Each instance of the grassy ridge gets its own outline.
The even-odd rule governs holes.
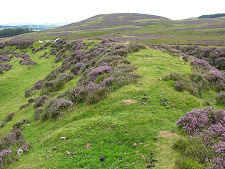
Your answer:
[[[177,158],[178,154],[172,150],[171,146],[174,141],[183,135],[176,129],[175,122],[181,116],[183,116],[185,111],[189,111],[194,108],[200,108],[205,106],[205,100],[214,97],[215,93],[210,91],[211,94],[198,99],[187,92],[176,92],[171,81],[166,82],[161,80],[164,75],[174,71],[186,75],[192,72],[189,64],[184,63],[180,58],[151,49],[146,49],[137,53],[131,54],[128,58],[132,64],[138,67],[137,73],[141,74],[141,79],[138,83],[129,85],[122,88],[111,94],[105,99],[94,105],[88,106],[78,105],[65,113],[60,120],[43,122],[33,120],[33,107],[30,106],[23,110],[17,111],[19,106],[27,101],[23,96],[26,89],[30,88],[37,80],[41,79],[51,71],[56,65],[53,61],[54,58],[46,59],[38,59],[44,52],[33,55],[29,49],[28,52],[34,61],[38,63],[34,68],[30,69],[20,65],[16,59],[12,70],[0,76],[1,79],[0,84],[2,93],[0,101],[1,122],[5,115],[13,111],[17,112],[12,122],[9,122],[4,129],[0,129],[1,134],[8,132],[11,128],[13,123],[24,118],[31,118],[31,124],[24,129],[23,133],[28,143],[32,141],[33,147],[28,155],[23,154],[21,160],[10,166],[12,168],[106,168],[117,167],[144,168],[152,158],[157,159],[156,168],[170,168],[174,166],[174,162]],[[164,98],[168,99],[170,105],[175,105],[175,108],[167,109],[160,100]],[[60,92],[71,86],[76,84],[76,79],[70,82],[69,86],[65,86]],[[99,157],[102,156],[106,157],[105,162],[100,162]],[[143,97],[147,97],[150,102],[143,103]],[[171,131],[175,131],[178,135],[170,137]],[[160,131],[166,131],[166,135],[160,135]],[[132,105],[125,102],[132,99]],[[55,152],[51,149],[56,146]],[[66,139],[61,139],[61,137],[66,137]],[[153,155],[149,154],[153,151]],[[65,154],[70,152],[70,155]],[[163,147],[164,151],[161,151]]]

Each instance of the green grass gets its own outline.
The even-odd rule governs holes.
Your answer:
[[[139,68],[135,71],[142,76],[137,83],[128,85],[112,93],[105,99],[94,105],[86,106],[80,104],[65,112],[59,120],[42,122],[33,120],[33,115],[34,111],[32,105],[23,110],[18,110],[19,106],[27,101],[24,97],[25,90],[30,88],[36,81],[41,79],[47,75],[56,65],[53,61],[53,57],[49,59],[38,59],[39,56],[31,54],[29,50],[28,52],[38,64],[31,69],[20,65],[15,59],[13,69],[0,76],[1,79],[0,84],[1,89],[0,102],[1,121],[9,112],[16,112],[14,119],[5,126],[4,129],[0,129],[1,134],[7,133],[11,128],[13,123],[24,118],[31,118],[31,124],[24,129],[23,133],[28,143],[32,143],[33,147],[28,154],[23,154],[20,160],[8,167],[11,168],[71,168],[127,168],[145,168],[147,164],[144,160],[150,161],[150,152],[154,153],[153,157],[159,161],[154,164],[159,168],[173,168],[175,161],[180,155],[172,149],[172,145],[179,137],[183,137],[177,128],[175,122],[188,111],[194,108],[200,108],[204,106],[206,97],[198,98],[191,95],[187,92],[176,92],[173,86],[173,82],[169,81],[166,82],[161,80],[164,75],[173,72],[178,72],[182,74],[187,74],[191,73],[190,65],[183,62],[180,58],[158,51],[150,49],[146,49],[137,53],[131,54],[128,58],[132,64]],[[160,99],[166,97],[172,106],[172,103],[177,108],[167,109],[160,104]],[[159,137],[159,131],[174,131],[179,135],[175,137]],[[56,95],[61,93],[76,84],[78,77],[64,86]],[[145,105],[140,104],[143,97],[148,97],[150,101]],[[126,104],[125,100],[136,100],[135,104]],[[100,162],[99,157],[102,155],[106,157],[105,162]],[[66,151],[75,153],[74,158],[70,155],[65,155]],[[52,151],[53,146],[57,148],[56,151]],[[60,137],[66,137],[66,140],[61,140]],[[134,143],[138,143],[136,147],[132,147]],[[158,137],[157,142],[153,139]]]

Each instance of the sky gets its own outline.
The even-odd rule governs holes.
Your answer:
[[[35,24],[48,23],[55,23],[64,22],[71,23],[83,20],[88,18],[99,14],[118,13],[138,13],[156,15],[166,17],[174,20],[185,19],[199,16],[204,14],[225,13],[225,0],[1,0],[0,17],[0,24],[17,23],[31,23]]]

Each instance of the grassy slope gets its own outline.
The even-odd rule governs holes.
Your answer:
[[[173,86],[173,82],[166,82],[159,79],[164,75],[173,72],[177,72],[185,74],[190,73],[190,66],[177,57],[150,49],[147,49],[133,54],[128,57],[131,62],[138,67],[137,73],[141,74],[141,78],[138,83],[126,86],[109,95],[106,99],[92,106],[88,106],[78,105],[71,110],[64,113],[64,117],[56,121],[52,121],[42,122],[33,120],[33,108],[30,106],[23,110],[19,110],[12,122],[8,123],[4,129],[0,129],[1,134],[9,131],[13,123],[24,118],[31,118],[31,124],[24,129],[23,133],[28,142],[32,142],[33,147],[30,153],[22,155],[22,159],[9,167],[10,168],[69,168],[115,168],[119,165],[119,168],[144,168],[147,164],[143,161],[146,157],[150,162],[150,152],[154,153],[153,157],[159,161],[156,164],[157,168],[172,168],[178,154],[172,150],[171,146],[174,140],[182,136],[159,138],[159,131],[174,131],[179,134],[174,122],[187,111],[193,108],[199,108],[204,106],[204,100],[193,96],[186,92],[176,92]],[[39,63],[31,71],[20,65],[16,64],[12,70],[0,76],[0,87],[1,93],[0,98],[0,110],[1,114],[0,121],[7,114],[18,109],[20,104],[24,104],[26,100],[23,96],[25,90],[31,87],[34,82],[44,77],[56,64],[51,62],[54,59],[37,59],[37,56],[31,55],[33,60]],[[164,97],[167,98],[171,104],[175,104],[177,108],[167,109],[161,105],[159,100]],[[141,100],[144,96],[152,100],[145,105],[141,105]],[[136,100],[135,104],[126,104],[124,100]],[[74,157],[63,154],[67,151],[75,153]],[[102,155],[106,157],[105,162],[100,162],[98,158]],[[55,152],[50,150],[54,147],[58,148]],[[67,137],[67,140],[61,140],[60,137]],[[155,136],[159,139],[157,141],[153,140]],[[137,147],[131,146],[137,142]],[[76,80],[71,82],[76,84]]]

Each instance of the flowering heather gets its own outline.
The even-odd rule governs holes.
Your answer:
[[[29,152],[29,151],[32,146],[33,145],[29,144],[25,143],[21,148],[23,151],[24,152]]]
[[[200,67],[205,69],[209,69],[210,67],[209,63],[207,61],[199,59],[195,59],[197,60],[193,60],[190,64],[193,66]]]
[[[67,82],[73,79],[74,76],[72,75],[74,74],[64,73],[60,75],[62,76],[59,77],[59,80],[63,80],[63,81]]]
[[[40,96],[35,99],[35,101],[34,108],[39,107],[41,107],[43,105],[50,99],[49,96],[45,95],[41,96]]]
[[[85,42],[84,42],[81,40],[76,40],[71,43],[72,45],[72,50],[79,50],[86,46]]]
[[[23,145],[25,142],[25,141],[22,134],[20,129],[15,129],[13,130],[5,136],[2,136],[0,139],[1,147],[0,145],[0,150],[6,149],[13,146],[19,145]]]
[[[144,48],[144,46],[136,43],[128,44],[117,44],[110,40],[106,40],[89,49],[88,45],[79,40],[70,42],[67,40],[58,40],[52,44],[52,51],[57,53],[56,56],[64,57],[64,53],[67,53],[60,67],[54,70],[41,81],[38,81],[31,89],[26,92],[26,96],[30,96],[36,89],[41,89],[40,95],[51,95],[51,92],[58,91],[65,84],[77,75],[81,75],[80,79],[78,80],[77,85],[69,89],[65,92],[48,103],[44,102],[37,106],[38,98],[35,102],[34,108],[35,107],[43,107],[35,111],[35,119],[39,119],[40,115],[43,120],[51,118],[54,119],[60,115],[64,109],[63,106],[63,101],[69,105],[82,103],[93,104],[101,100],[105,97],[107,92],[114,90],[131,82],[132,82],[139,77],[135,74],[130,73],[137,68],[131,66],[129,61],[124,56],[131,52],[137,51]],[[69,71],[72,73],[64,73]],[[58,100],[63,99],[65,100]]]
[[[109,77],[105,78],[101,83],[101,86],[107,87],[105,86],[110,86],[113,82],[113,81],[117,80],[113,77]]]
[[[37,63],[36,62],[31,60],[32,59],[24,59],[19,62],[21,65],[36,65]]]
[[[67,109],[74,104],[70,101],[62,98],[57,98],[59,99],[56,99],[50,102],[45,111],[43,115],[42,114],[42,119],[45,120],[47,120],[49,118],[54,119],[58,117],[61,113],[63,111]]]
[[[216,95],[215,99],[217,104],[221,104],[225,105],[225,92],[223,91],[222,91]]]
[[[50,111],[54,112],[58,112],[63,110],[72,105],[73,103],[71,101],[64,99],[57,99],[53,101],[49,104],[52,105],[50,107]]]
[[[215,65],[217,69],[221,70],[225,70],[225,57],[222,57],[220,58],[215,61]]]
[[[14,162],[19,159],[18,158],[18,157],[15,150],[13,150],[19,147],[25,152],[28,152],[31,147],[31,144],[27,144],[26,141],[25,141],[20,129],[13,129],[12,131],[5,136],[1,136],[0,139],[0,168],[4,168],[5,167],[9,164]]]
[[[220,70],[224,70],[224,63],[218,61],[223,61],[225,56],[225,49],[223,48],[215,48],[211,47],[205,48],[206,47],[202,48],[197,46],[175,46],[172,48],[174,48],[184,53],[185,54],[190,55],[203,60],[208,61],[209,64],[216,67]],[[206,65],[201,65],[204,66]]]
[[[34,85],[33,88],[37,90],[40,90],[44,83],[44,81],[42,80],[37,81]]]
[[[184,130],[187,134],[200,140],[202,144],[206,146],[210,151],[211,148],[214,152],[213,155],[211,159],[208,159],[211,157],[205,157],[205,162],[211,162],[211,168],[224,168],[225,166],[225,134],[225,111],[223,110],[216,110],[216,111],[209,107],[204,109],[198,110],[193,110],[190,112],[186,112],[186,116],[182,117],[178,120],[176,124]]]
[[[17,53],[13,55],[18,58],[20,58],[26,60],[30,59],[30,55],[27,54],[23,54]]]
[[[82,62],[78,62],[80,63],[76,63],[73,67],[72,65],[71,72],[75,75],[77,75],[83,72],[87,66],[88,65]]]
[[[10,57],[7,55],[0,55],[0,63],[3,62],[9,62],[10,61]]]
[[[175,89],[178,91],[183,91],[185,89],[185,85],[180,79],[178,82],[177,80],[175,84],[174,85]]]
[[[12,153],[12,150],[10,149],[4,149],[6,150],[2,150],[0,153],[0,166],[2,169],[4,165],[5,165],[7,157]]]
[[[15,46],[13,45],[17,46],[17,48],[21,49],[25,49],[32,46],[33,45],[33,41],[31,40],[12,40],[10,41],[6,41],[5,43],[8,47],[8,45],[11,46]]]
[[[225,89],[225,73],[221,71],[215,70],[211,70],[206,74],[206,78],[211,85],[213,85],[214,88],[218,91],[224,91]]]
[[[96,79],[99,75],[104,73],[108,73],[112,70],[111,66],[100,66],[90,71],[89,80],[92,81]]]
[[[56,55],[57,54],[57,50],[53,48],[51,48],[51,52],[50,55]]]
[[[12,65],[8,64],[0,64],[0,69],[8,71],[12,68]]]

